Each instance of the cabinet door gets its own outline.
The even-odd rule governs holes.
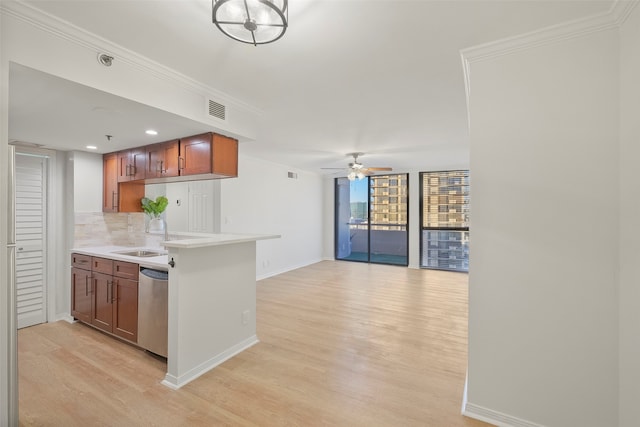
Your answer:
[[[226,177],[237,177],[238,173],[238,142],[236,139],[217,134],[213,134],[212,151],[212,160],[213,168],[212,173],[217,176]]]
[[[117,153],[117,182],[126,182],[131,180],[131,168],[130,151],[123,151]]]
[[[124,278],[114,277],[113,282],[113,286],[115,294],[113,324],[113,333],[132,342],[137,342],[138,314],[138,281]]]
[[[85,270],[73,267],[72,270],[72,288],[71,293],[72,297],[71,306],[71,312],[72,316],[82,322],[91,323],[92,292],[91,273],[89,270]]]
[[[179,176],[179,155],[180,157],[179,148],[179,140],[173,140],[161,144],[163,153],[164,160],[162,177],[172,177]]]
[[[184,138],[180,140],[180,175],[189,175],[211,173],[212,167],[211,149],[212,135],[210,133]]]
[[[91,324],[108,332],[112,332],[113,328],[113,303],[114,299],[113,279],[111,275],[99,273],[93,273],[93,288],[94,292],[92,302],[93,305],[92,310]]]
[[[145,174],[146,178],[158,178],[162,176],[162,171],[164,167],[164,153],[162,150],[162,144],[154,144],[146,147],[146,172]]]
[[[145,179],[146,165],[146,151],[145,147],[138,147],[130,150],[130,157],[131,165],[130,170],[131,180],[141,180]]]
[[[157,144],[146,147],[147,152],[146,159],[146,178],[156,178],[178,176],[179,140],[175,140]]]
[[[112,153],[104,155],[103,160],[103,201],[102,208],[103,212],[118,212],[118,158],[116,153]]]

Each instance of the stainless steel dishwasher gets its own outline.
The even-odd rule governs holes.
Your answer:
[[[168,328],[168,272],[164,271],[151,269],[142,267],[140,270],[138,292],[138,345],[153,353],[167,357]]]

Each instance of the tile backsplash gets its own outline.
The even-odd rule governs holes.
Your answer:
[[[129,213],[75,212],[74,241],[73,247],[78,248],[85,247],[108,246],[153,247],[158,246],[164,239],[163,235],[145,233],[145,222],[146,218],[144,213]]]

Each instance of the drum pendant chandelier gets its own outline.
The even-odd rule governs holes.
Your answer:
[[[224,34],[237,41],[254,45],[270,43],[277,40],[283,36],[288,26],[288,0],[212,0],[212,21]]]

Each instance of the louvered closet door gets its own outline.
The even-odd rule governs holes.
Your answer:
[[[41,323],[46,322],[45,254],[46,222],[46,158],[42,157],[16,153],[16,275],[18,328],[30,326]]]

